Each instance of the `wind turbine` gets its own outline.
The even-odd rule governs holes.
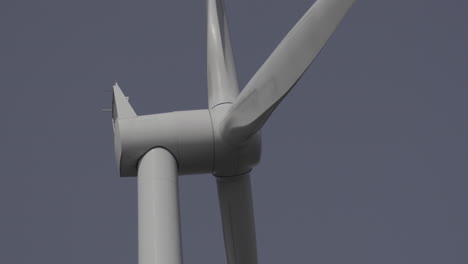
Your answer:
[[[352,5],[355,0],[317,0],[281,42],[244,88],[239,92],[229,33],[222,0],[207,0],[207,43],[208,109],[202,110],[183,111],[141,116],[137,115],[116,82],[113,88],[112,116],[114,133],[115,154],[121,176],[137,176],[138,186],[138,224],[139,264],[181,264],[182,260],[178,198],[178,175],[211,173],[216,177],[227,260],[228,264],[257,264],[256,240],[250,181],[250,171],[260,161],[261,149],[260,130],[273,111],[296,83],[320,51]]]

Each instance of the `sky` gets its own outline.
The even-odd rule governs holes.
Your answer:
[[[321,263],[392,264],[397,263],[468,264],[468,103],[468,2],[456,0],[358,0],[341,25],[301,80],[274,113],[262,131],[263,141],[262,162],[251,172],[256,223],[259,263]],[[2,124],[0,204],[0,263],[137,263],[137,211],[136,178],[119,178],[114,158],[111,114],[100,110],[111,106],[111,86],[117,80],[138,114],[207,108],[206,73],[206,24],[205,1],[138,1],[2,0],[0,4],[0,80]],[[280,41],[314,1],[308,0],[230,0],[226,4],[240,87],[244,86]],[[212,175],[190,175],[180,177],[180,197],[184,263],[225,263],[225,258],[215,181]]]

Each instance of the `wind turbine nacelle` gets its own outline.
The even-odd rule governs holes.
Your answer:
[[[208,110],[192,110],[123,118],[114,119],[114,139],[116,160],[122,177],[136,176],[140,159],[150,150],[157,147],[165,148],[173,154],[178,164],[178,171],[180,175],[190,174],[213,173],[217,176],[229,176],[241,174],[249,171],[259,162],[261,152],[260,135],[256,134],[243,144],[232,146],[225,142],[214,129],[212,123],[212,118]]]
[[[120,176],[136,176],[140,159],[145,153],[154,148],[159,147],[165,148],[173,154],[178,163],[179,174],[192,174],[212,172],[214,156],[213,131],[210,115],[208,110],[194,110],[192,111],[183,111],[133,117],[129,118],[119,118],[114,121],[114,139],[116,160],[120,169]]]
[[[258,133],[238,144],[233,145],[221,135],[219,126],[217,126],[224,117],[230,105],[223,105],[210,110],[202,110],[182,111],[150,115],[138,116],[133,109],[128,101],[128,97],[123,94],[119,86],[115,84],[113,90],[112,117],[114,133],[115,156],[121,176],[137,176],[138,172],[139,160],[150,150],[158,147],[168,149],[176,159],[178,164],[178,175],[191,174],[212,173],[218,176],[230,176],[242,174],[248,172],[259,162],[261,153],[260,134]]]

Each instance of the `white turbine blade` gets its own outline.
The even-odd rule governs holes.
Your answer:
[[[208,95],[209,107],[210,109],[217,105],[224,103],[231,103],[235,100],[239,93],[236,71],[232,51],[227,21],[225,15],[223,1],[221,0],[207,0],[207,61]]]
[[[245,174],[240,176],[226,177],[217,177],[218,194],[221,212],[226,254],[228,264],[257,264],[256,239],[250,180],[250,174]]]
[[[112,112],[112,116],[113,120],[117,119],[118,118],[128,118],[135,117],[137,116],[135,112],[128,101],[128,99],[123,93],[117,83],[113,86],[113,93]]]
[[[233,142],[240,142],[248,138],[259,130],[275,108],[295,84],[314,59],[325,44],[354,2],[354,0],[317,0],[313,5],[281,42],[242,91],[232,106],[221,125],[223,138]]]

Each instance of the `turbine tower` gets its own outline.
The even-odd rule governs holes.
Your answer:
[[[115,155],[121,176],[137,176],[138,186],[138,222],[139,264],[182,264],[182,258],[178,196],[178,175],[212,173],[216,178],[227,260],[228,264],[257,264],[256,240],[250,181],[250,171],[260,161],[261,149],[260,130],[276,107],[294,86],[325,44],[355,0],[317,0],[281,42],[244,88],[239,90],[226,17],[222,0],[207,0],[207,45],[208,109],[176,112],[138,116],[117,84],[113,88],[112,118],[114,133]]]

